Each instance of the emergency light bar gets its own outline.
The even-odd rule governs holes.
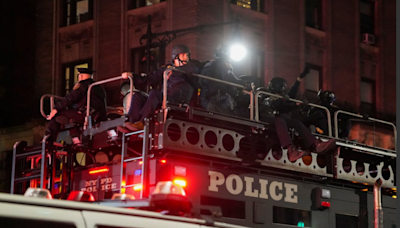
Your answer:
[[[140,184],[136,185],[133,187],[134,192],[135,191],[139,191],[142,190],[143,186]]]
[[[112,196],[111,200],[135,200],[135,197],[134,196],[129,194],[124,194],[116,193]]]
[[[189,213],[191,209],[191,205],[182,186],[179,185],[170,181],[164,181],[162,182],[158,182],[153,192],[150,196],[150,207],[155,211],[163,211],[167,214],[176,215],[181,215],[187,213]]]
[[[186,187],[187,183],[186,185],[186,180],[180,179],[175,179],[174,178],[173,183],[177,184],[182,187]]]
[[[93,175],[94,174],[102,173],[110,171],[109,170],[109,168],[107,167],[100,167],[98,168],[90,169],[89,172],[89,174]]]
[[[85,191],[71,191],[67,198],[67,200],[73,201],[88,202],[94,202],[95,200],[94,196],[90,193]]]
[[[42,198],[53,199],[51,194],[49,190],[48,189],[36,188],[29,187],[25,192],[24,195],[26,197]]]

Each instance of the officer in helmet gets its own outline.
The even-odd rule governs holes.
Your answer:
[[[132,72],[123,72],[121,76],[125,77],[129,76],[133,77],[135,87],[142,88],[144,84],[149,84],[152,88],[147,97],[143,98],[142,93],[137,93],[133,96],[130,109],[134,112],[129,115],[129,120],[130,124],[125,126],[131,130],[140,130],[144,128],[143,121],[146,118],[160,106],[162,102],[162,88],[164,71],[169,68],[174,67],[187,73],[183,73],[172,70],[168,76],[167,89],[168,102],[173,103],[182,104],[184,103],[189,104],[193,96],[196,86],[197,88],[196,81],[189,75],[193,73],[200,73],[202,65],[202,63],[196,60],[190,59],[190,50],[186,45],[180,44],[172,47],[171,58],[172,56],[171,63],[163,66],[157,70],[144,74],[139,75]]]
[[[209,111],[227,114],[237,115],[237,102],[234,100],[238,93],[238,89],[233,86],[205,79],[201,79],[199,84],[200,84],[201,89],[199,98],[201,107]],[[227,46],[225,45],[219,45],[216,49],[214,53],[214,59],[205,64],[201,74],[207,76],[225,81],[240,84],[243,82],[233,73],[233,68],[229,61]]]
[[[305,120],[305,125],[315,125],[317,132],[327,135],[328,129],[327,115],[325,110],[320,109],[316,108],[312,108],[309,112],[308,116]],[[326,90],[324,91],[320,90],[317,95],[319,99],[319,105],[326,107],[330,112],[332,119],[334,114],[339,108],[333,104],[336,99],[335,94],[331,91]],[[338,128],[339,137],[347,138],[351,127],[351,123],[348,116],[339,113],[338,117],[339,129]]]
[[[317,95],[318,95],[320,103],[322,106],[329,107],[333,105],[333,103],[336,99],[336,97],[334,93],[330,91],[327,90],[325,91],[320,90]]]
[[[86,114],[87,92],[90,85],[95,82],[92,78],[95,71],[87,68],[78,68],[78,82],[74,85],[73,90],[68,93],[64,98],[58,101],[48,117],[49,124],[45,134],[49,136],[48,140],[55,142],[60,128],[61,124],[66,124],[70,119],[75,123],[84,123]],[[92,88],[90,96],[91,107],[90,113],[94,121],[102,121],[107,119],[106,93],[102,86],[98,85]]]
[[[295,161],[305,155],[305,152],[298,149],[293,143],[288,131],[288,127],[293,128],[298,132],[303,142],[305,150],[321,154],[325,153],[334,148],[335,144],[334,138],[326,142],[322,142],[314,137],[309,130],[300,120],[291,118],[289,114],[292,111],[298,108],[297,104],[288,100],[294,97],[297,92],[298,86],[302,78],[303,78],[307,75],[309,71],[306,66],[306,68],[300,75],[293,86],[291,88],[288,93],[286,93],[287,83],[285,79],[278,77],[273,78],[268,85],[269,92],[282,96],[281,98],[271,97],[266,98],[263,103],[271,109],[273,116],[263,116],[261,120],[268,122],[274,122],[281,146],[288,150],[288,157],[291,162]]]
[[[311,107],[305,115],[301,116],[302,120],[302,121],[305,125],[309,127],[311,126],[315,126],[315,131],[320,134],[328,135],[329,134],[328,129],[328,121],[326,111],[322,109],[318,108]],[[319,104],[327,108],[330,110],[334,100],[336,99],[335,95],[330,91],[324,91],[320,90],[317,95],[319,99]]]

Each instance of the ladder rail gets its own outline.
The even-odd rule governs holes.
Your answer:
[[[125,192],[121,189],[125,189],[129,187],[140,185],[142,186],[140,194],[140,200],[147,196],[147,183],[145,183],[147,180],[149,171],[148,166],[148,162],[149,140],[150,136],[149,131],[149,120],[145,118],[144,130],[137,131],[126,134],[124,132],[122,135],[121,156],[120,179],[120,193]],[[132,184],[128,185],[126,183],[126,177],[125,180],[125,185],[122,184],[126,175],[125,165],[123,164],[130,162],[142,159],[141,178],[141,183]],[[137,157],[125,159],[127,152],[127,146],[126,137],[132,135],[136,134],[140,134],[143,133],[142,156]]]
[[[12,167],[11,176],[11,180],[10,193],[13,194],[14,194],[14,190],[15,174],[16,157],[16,151],[19,144],[20,146],[21,141],[17,141],[19,142],[14,143],[13,148]]]

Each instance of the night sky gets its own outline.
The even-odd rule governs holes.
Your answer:
[[[35,56],[36,28],[36,0],[22,0],[20,1],[0,1],[0,95],[0,110],[1,114],[0,123],[0,128],[22,125],[33,118],[40,116],[38,99],[34,97],[35,67]]]

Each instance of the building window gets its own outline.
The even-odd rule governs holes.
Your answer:
[[[146,47],[141,47],[133,49],[132,48],[131,55],[131,70],[136,73],[140,74],[141,73],[147,73],[147,62]],[[163,65],[165,64],[165,49],[156,47],[158,48],[151,48],[150,51],[150,59],[149,66],[150,72],[155,70],[159,68]],[[137,88],[144,91],[146,91],[146,88]]]
[[[361,103],[360,107],[362,112],[371,115],[375,115],[375,88],[375,81],[370,79],[362,78],[360,85],[360,97]]]
[[[163,2],[166,0],[130,0],[128,3],[128,8],[131,9],[136,9],[142,7],[153,5],[161,2]]]
[[[77,78],[78,72],[77,68],[91,68],[91,64],[90,64],[87,62],[71,64],[64,65],[63,71],[64,77],[63,76],[64,79],[62,85],[63,86],[62,95],[65,95],[71,91],[74,85],[74,84],[78,82],[78,76]]]
[[[299,227],[311,227],[311,212],[309,211],[296,209],[288,208],[273,206],[273,223],[291,225]]]
[[[361,0],[359,5],[360,9],[360,33],[363,34],[367,33],[372,34],[376,33],[375,32],[374,25],[375,27],[374,19],[375,9],[375,5],[374,7],[375,1]]]
[[[253,10],[260,12],[265,12],[264,7],[265,9],[265,1],[263,0],[231,0],[231,3],[242,7],[245,8]]]
[[[322,5],[321,0],[306,0],[305,3],[306,3],[305,8],[306,26],[309,27],[317,29],[322,30]]]
[[[319,90],[322,89],[322,67],[317,65],[307,64],[308,65],[310,69],[310,73],[303,79],[305,87],[305,91],[304,95],[309,101],[314,103],[318,103],[318,99],[317,95]]]
[[[62,22],[61,26],[66,26],[75,24],[94,19],[93,18],[93,0],[64,0],[62,4],[63,10]]]
[[[251,50],[247,50],[249,51],[246,55],[246,57],[239,61],[232,61],[230,62],[233,68],[233,72],[236,76],[247,75],[256,77],[259,80],[255,82],[257,87],[263,85],[264,77],[264,52],[260,51]]]
[[[201,205],[208,206],[215,206],[220,207],[222,214],[223,217],[229,218],[244,219],[246,218],[245,203],[244,201],[233,200],[206,196],[202,196],[201,195],[200,200]],[[202,209],[200,213],[204,215],[211,215],[212,213],[208,210]]]

